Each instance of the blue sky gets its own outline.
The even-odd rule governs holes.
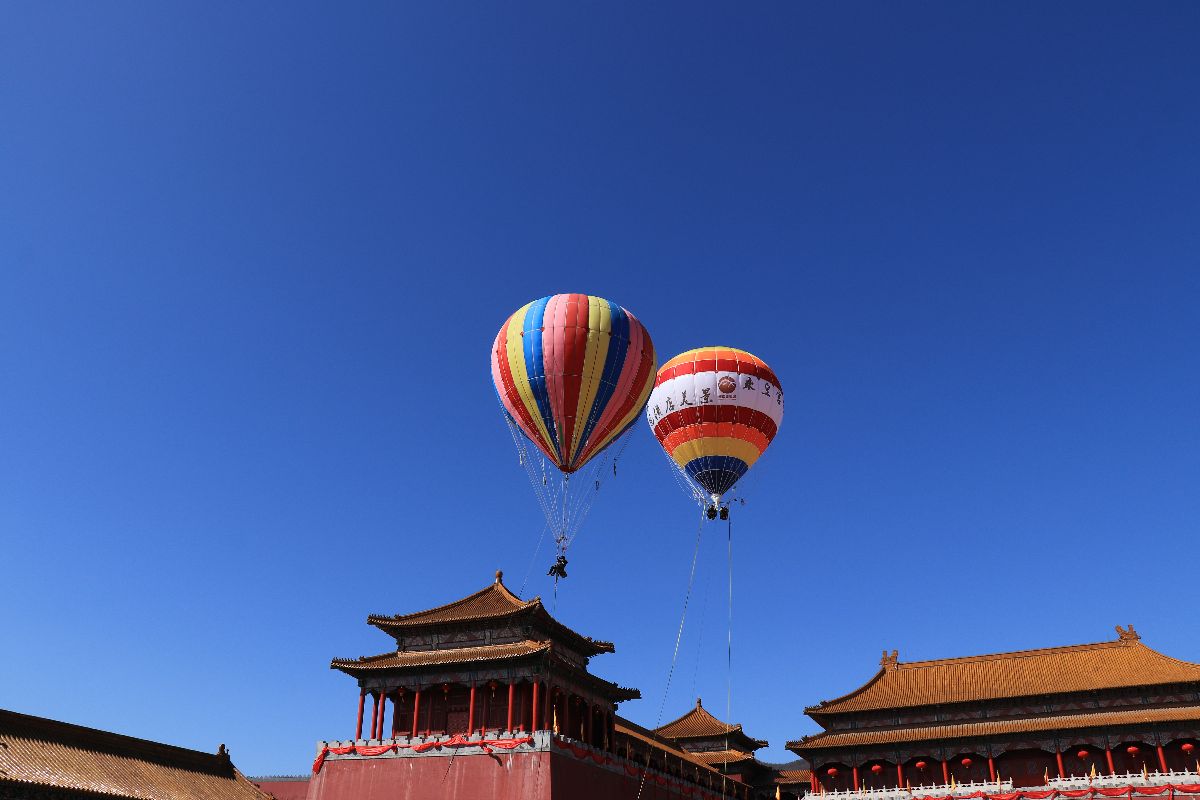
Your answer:
[[[415,4],[9,3],[0,12],[0,600],[5,611],[0,706],[212,751],[222,741],[249,774],[305,772],[316,740],[350,735],[356,691],[328,660],[385,651],[390,639],[365,625],[367,613],[416,611],[478,590],[502,567],[512,587],[548,596],[545,553],[531,561],[542,521],[490,389],[486,350],[505,316],[530,299],[556,292],[596,293],[628,307],[645,322],[662,357],[714,342],[752,350],[778,371],[789,398],[783,430],[749,477],[734,528],[732,716],[785,761],[784,741],[815,730],[802,708],[854,688],[873,674],[883,647],[908,661],[1113,638],[1113,624],[1133,622],[1152,647],[1199,662],[1193,560],[1200,509],[1200,315],[1199,6],[1156,4]],[[696,522],[647,430],[639,429],[577,541],[556,610],[571,627],[618,644],[593,670],[645,694],[622,713],[655,724],[687,582]],[[724,529],[704,530],[696,586],[665,718],[683,713],[699,694],[724,717],[727,674]]]

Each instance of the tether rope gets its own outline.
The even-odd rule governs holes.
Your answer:
[[[670,668],[668,672],[662,700],[659,707],[654,728],[656,730],[661,724],[662,717],[668,697],[676,665],[694,582],[705,518],[702,508],[701,510],[692,562],[679,625],[677,631]],[[643,770],[636,800],[640,800],[643,791],[648,770]]]

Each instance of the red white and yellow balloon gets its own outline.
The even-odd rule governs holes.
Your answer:
[[[656,438],[680,470],[716,504],[728,492],[765,451],[777,433],[783,419],[784,397],[779,378],[764,361],[745,351],[727,347],[703,347],[685,352],[667,361],[659,370],[646,409],[647,420]]]

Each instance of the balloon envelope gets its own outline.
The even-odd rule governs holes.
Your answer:
[[[624,308],[603,298],[581,294],[557,294],[531,302],[514,313],[501,327],[492,349],[491,362],[493,380],[502,405],[515,424],[555,466],[566,473],[573,473],[625,431],[638,416],[652,388],[656,362],[653,344],[644,326]]]
[[[783,391],[776,375],[762,360],[744,351],[727,347],[705,347],[685,352],[666,362],[659,370],[646,410],[647,420],[660,443],[678,467],[714,499],[727,492],[758,459],[776,435],[782,420],[784,407]]]

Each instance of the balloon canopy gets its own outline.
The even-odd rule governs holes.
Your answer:
[[[784,399],[779,379],[766,363],[748,352],[728,347],[705,347],[687,351],[671,359],[660,368],[647,407],[647,421],[659,442],[678,467],[715,502],[732,488],[761,455],[776,435],[783,417]]]
[[[644,326],[624,308],[603,298],[581,294],[558,294],[536,300],[519,309],[501,326],[491,353],[492,377],[499,399],[510,419],[556,468],[567,474],[575,472],[627,430],[643,408],[653,384],[656,359],[653,344]]]

